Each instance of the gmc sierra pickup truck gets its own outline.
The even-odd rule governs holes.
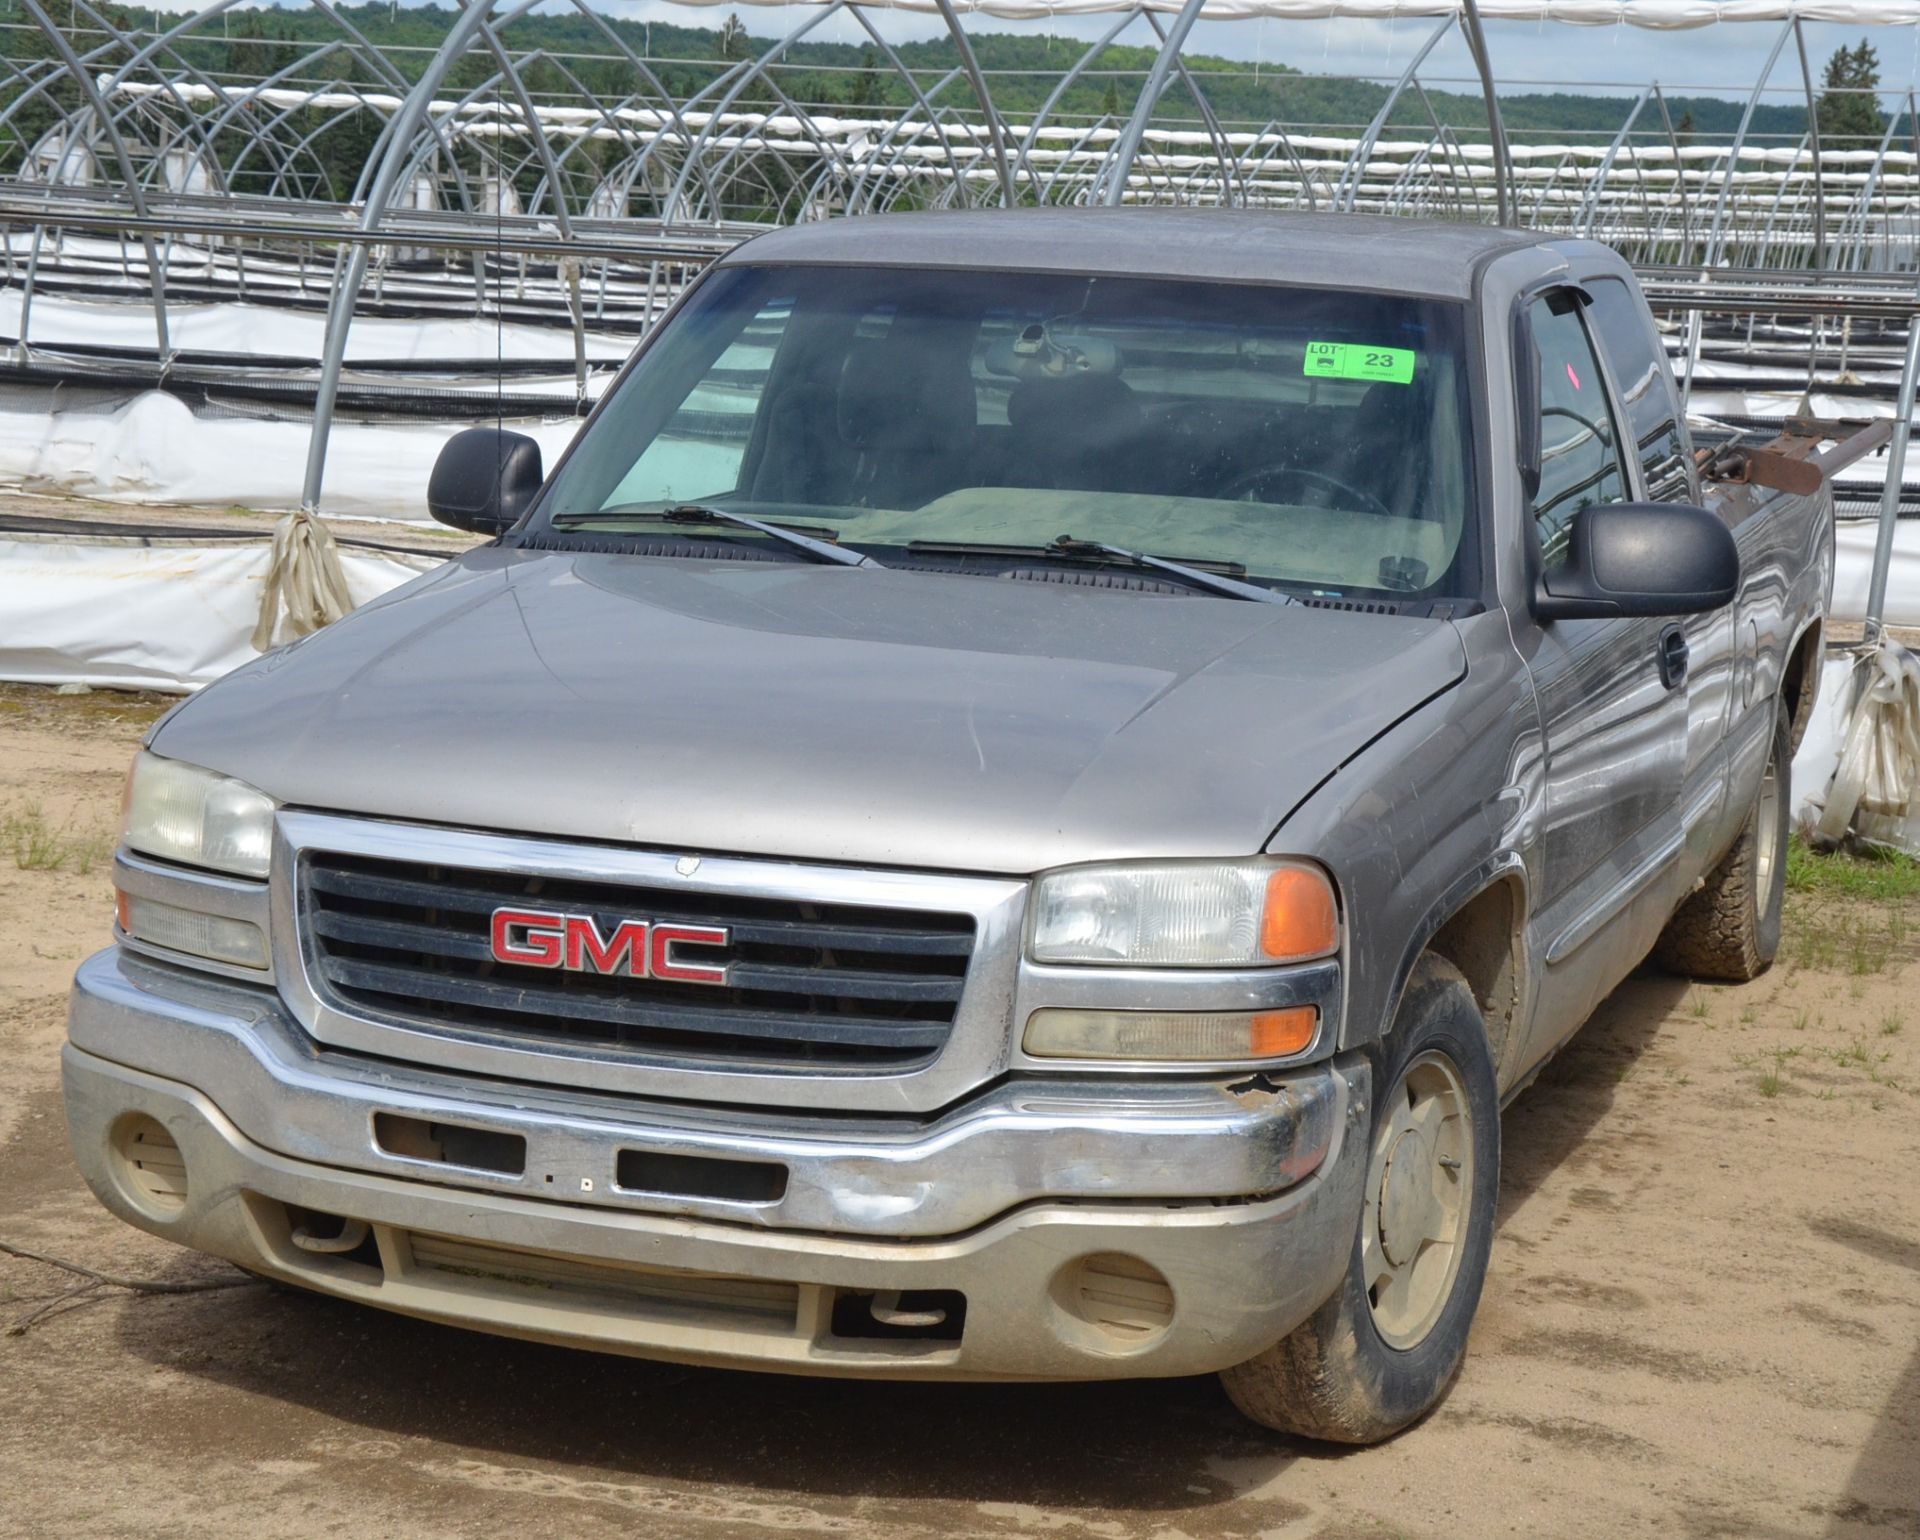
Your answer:
[[[428,488],[433,514],[490,542],[187,700],[153,729],[130,774],[114,943],[78,970],[64,1067],[77,1162],[102,1202],[130,1223],[287,1284],[479,1330],[719,1366],[852,1376],[1030,1379],[1221,1374],[1235,1403],[1267,1426],[1349,1443],[1383,1439],[1435,1405],[1459,1367],[1490,1256],[1504,1105],[1648,951],[1691,975],[1744,980],[1768,966],[1779,939],[1791,748],[1810,712],[1833,562],[1826,481],[1705,485],[1654,321],[1628,267],[1604,246],[1473,226],[1225,211],[1077,210],[850,219],[767,234],[712,266],[646,340],[549,476],[531,440],[488,427],[449,440]]]

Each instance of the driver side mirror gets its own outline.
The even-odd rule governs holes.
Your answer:
[[[1686,504],[1663,503],[1596,504],[1576,513],[1569,528],[1568,561],[1539,579],[1531,609],[1538,620],[1640,616],[1678,616],[1713,611],[1733,601],[1741,578],[1738,550],[1731,531],[1712,513]]]
[[[496,536],[514,525],[531,505],[543,482],[542,457],[538,443],[530,437],[492,427],[477,427],[456,433],[441,449],[429,480],[427,499],[429,512],[436,521],[468,532]]]

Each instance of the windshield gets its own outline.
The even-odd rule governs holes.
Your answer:
[[[621,385],[548,488],[538,522],[548,532],[591,521],[596,537],[629,528],[657,551],[676,541],[714,542],[717,527],[649,517],[691,503],[790,525],[905,567],[930,546],[1045,547],[1063,535],[1214,566],[1302,593],[1460,596],[1465,588],[1471,463],[1460,305],[1395,296],[1274,286],[971,270],[737,266],[706,280]],[[764,540],[729,528],[727,540]]]

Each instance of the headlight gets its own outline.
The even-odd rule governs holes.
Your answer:
[[[134,761],[127,790],[124,841],[131,849],[163,859],[259,879],[268,876],[274,804],[265,794],[244,783],[201,768],[141,751]]]
[[[1333,955],[1339,942],[1337,905],[1331,883],[1319,868],[1302,862],[1256,859],[1232,862],[1176,861],[1065,869],[1043,875],[1036,886],[1030,951],[1037,962],[1177,967],[1246,967],[1303,961]]]

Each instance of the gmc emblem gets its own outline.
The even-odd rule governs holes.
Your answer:
[[[731,934],[727,928],[660,923],[634,919],[621,921],[610,936],[604,935],[593,916],[502,907],[491,916],[491,954],[499,963],[709,985],[725,985],[727,966],[684,961],[676,952],[680,945],[725,946]]]

